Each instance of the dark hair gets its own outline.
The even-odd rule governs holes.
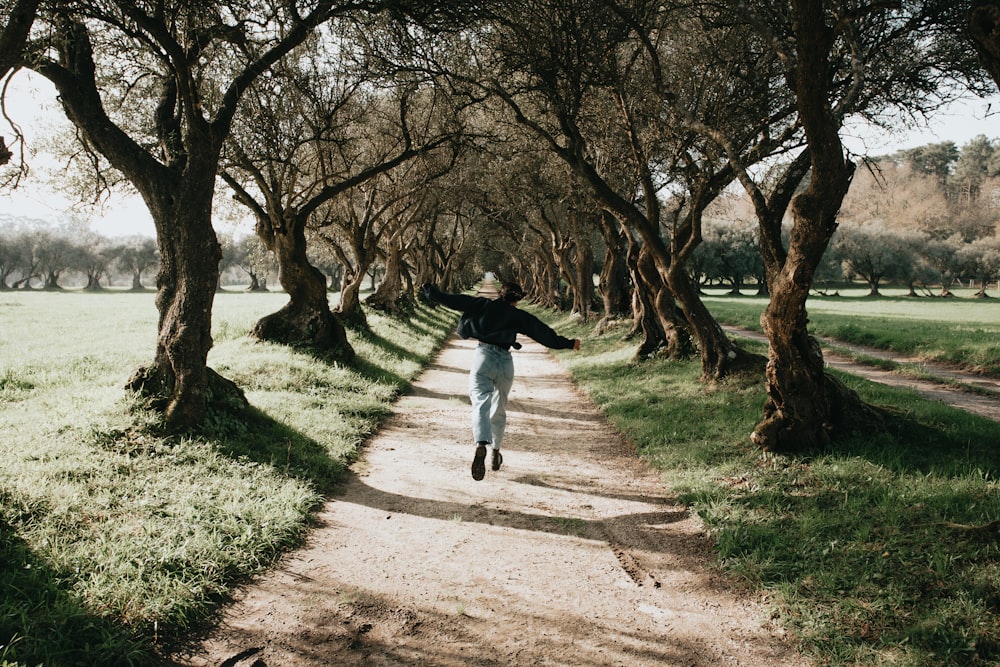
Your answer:
[[[512,304],[524,298],[525,294],[524,290],[517,283],[509,282],[504,282],[499,291],[499,296],[505,303]]]

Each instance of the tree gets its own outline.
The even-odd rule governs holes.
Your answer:
[[[5,4],[0,10],[0,80],[5,79],[10,71],[19,66],[21,59],[21,53],[29,36],[42,0],[14,0],[11,4]],[[5,138],[0,135],[0,166],[7,164],[14,155],[8,148]]]
[[[727,8],[763,34],[761,42],[778,55],[786,88],[793,93],[796,119],[803,131],[805,146],[766,190],[750,176],[733,146],[726,150],[753,202],[760,222],[762,251],[771,300],[760,321],[769,341],[764,418],[755,428],[752,440],[764,449],[801,451],[826,446],[832,439],[881,426],[881,415],[825,371],[821,347],[807,332],[806,298],[838,222],[838,214],[856,169],[845,153],[839,134],[845,118],[855,113],[873,121],[889,116],[887,110],[910,114],[930,113],[952,90],[940,85],[943,70],[954,80],[971,81],[974,67],[955,37],[955,6],[944,2],[906,3],[890,13],[883,5],[859,6],[828,0],[793,0],[778,8],[772,3],[730,3]],[[791,214],[792,226],[787,245],[782,240],[782,224],[786,211]]]
[[[625,232],[611,213],[603,209],[600,213],[600,228],[605,248],[604,256],[599,274],[598,289],[603,301],[602,318],[594,329],[599,335],[611,322],[631,314],[631,292],[632,286],[627,263],[628,243]]]
[[[531,131],[591,189],[593,198],[637,235],[643,249],[633,254],[635,290],[657,295],[643,304],[647,314],[655,313],[642,328],[652,339],[639,346],[647,350],[659,348],[658,335],[672,357],[691,353],[690,335],[697,333],[705,377],[719,377],[754,360],[731,342],[700,301],[683,265],[700,241],[701,212],[733,177],[725,162],[696,143],[697,136],[663,110],[690,104],[706,112],[723,98],[707,92],[677,100],[682,83],[693,87],[713,77],[697,76],[695,64],[663,59],[684,53],[685,35],[697,22],[686,23],[675,7],[654,3],[634,4],[525,1],[511,4],[490,28],[488,45],[498,62],[483,61],[486,69],[505,73],[505,77],[483,73],[487,91],[506,103],[514,118]],[[664,210],[660,197],[670,182],[678,182],[684,194],[674,199],[672,209]],[[671,89],[661,77],[675,68],[691,77]],[[659,276],[648,271],[644,257],[648,257]]]
[[[903,152],[904,157],[914,172],[936,178],[942,186],[946,184],[959,157],[959,150],[953,141],[940,142],[911,149]]]
[[[341,315],[335,315],[328,305],[325,277],[308,261],[306,228],[330,224],[328,204],[351,189],[450,142],[454,128],[443,129],[450,122],[438,96],[410,81],[395,82],[374,76],[362,67],[352,69],[332,58],[350,40],[350,32],[336,32],[337,42],[316,42],[297,53],[295,67],[282,67],[250,96],[255,108],[239,141],[233,143],[223,175],[239,202],[248,207],[255,217],[257,234],[279,263],[278,278],[290,299],[282,309],[259,320],[250,333],[258,339],[289,343],[303,343],[343,360],[354,358],[341,317],[352,323],[365,321],[351,284],[342,295]]]
[[[116,248],[109,239],[89,231],[82,234],[76,239],[77,251],[76,255],[77,261],[77,268],[83,272],[86,277],[85,291],[98,291],[104,288],[100,281],[106,274],[115,257]]]
[[[968,15],[968,34],[974,46],[983,65],[995,82],[1000,86],[1000,28],[1000,0],[973,0]]]
[[[459,156],[459,144],[453,143],[450,150],[422,152],[379,177],[379,182],[385,185],[385,189],[379,188],[381,198],[388,197],[389,205],[385,208],[384,223],[378,246],[384,271],[380,282],[374,292],[365,299],[367,306],[389,313],[398,313],[411,310],[416,290],[410,268],[416,261],[416,249],[413,242],[418,236],[418,228],[437,216],[441,203],[438,183],[449,175]],[[457,140],[457,133],[452,138]]]
[[[758,275],[761,262],[759,241],[755,223],[737,220],[733,221],[717,222],[708,226],[705,232],[706,241],[700,247],[713,255],[708,264],[714,269],[710,276],[727,281],[731,287],[730,294],[740,295],[745,279]]]
[[[958,252],[958,258],[962,263],[965,274],[973,278],[980,286],[975,296],[979,298],[988,298],[987,290],[989,283],[995,281],[1000,275],[1000,239],[994,238],[983,238],[963,245]]]
[[[31,251],[27,236],[22,230],[3,227],[0,230],[0,290],[11,289],[7,282],[16,272],[22,271]]]
[[[79,265],[78,246],[73,243],[63,231],[53,233],[43,229],[38,234],[35,253],[38,275],[43,279],[43,289],[50,290],[59,290],[63,289],[59,282],[61,275],[67,270]]]
[[[922,248],[922,254],[925,260],[934,271],[941,288],[940,296],[947,297],[955,296],[950,290],[951,286],[960,275],[963,269],[962,248],[967,244],[960,234],[955,234],[945,239],[931,238],[926,240]]]
[[[978,202],[982,185],[986,178],[995,174],[990,172],[996,150],[991,141],[984,135],[979,135],[963,145],[950,180],[951,188],[954,193],[954,198],[960,205],[971,206]]]
[[[44,29],[47,39],[40,42],[18,62],[53,81],[68,119],[79,129],[82,139],[130,181],[149,208],[157,233],[160,264],[157,280],[158,335],[153,364],[134,373],[128,387],[151,398],[151,405],[162,410],[167,429],[188,430],[204,423],[210,396],[220,398],[219,407],[247,404],[240,390],[206,366],[211,342],[211,311],[218,282],[221,247],[211,224],[212,200],[222,147],[229,136],[241,97],[255,80],[304,41],[320,25],[340,13],[357,10],[354,3],[319,0],[314,3],[253,4],[220,0],[192,4],[179,0],[150,5],[122,0],[58,3]],[[379,3],[367,3],[366,8],[379,9]]]
[[[131,275],[131,291],[143,291],[142,274],[158,265],[158,253],[155,239],[143,236],[133,236],[122,241],[115,251],[117,268]]]
[[[880,296],[879,288],[883,280],[903,279],[908,269],[916,264],[916,256],[911,245],[897,232],[891,231],[880,225],[840,225],[833,239],[831,248],[844,269],[844,275],[850,279],[856,276],[861,277],[869,287],[869,296]]]
[[[235,240],[235,264],[245,271],[250,279],[250,283],[247,290],[251,292],[268,291],[267,282],[268,275],[277,267],[272,255],[256,235],[247,235]]]

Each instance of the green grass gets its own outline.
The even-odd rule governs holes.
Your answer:
[[[355,369],[329,364],[288,348],[250,342],[244,335],[255,320],[285,303],[284,294],[222,293],[216,299],[211,366],[242,385],[257,413],[246,423],[216,423],[218,437],[160,440],[142,427],[152,416],[130,411],[122,387],[132,370],[151,359],[155,342],[154,294],[2,292],[0,296],[0,650],[0,665],[155,665],[158,647],[214,613],[231,588],[299,542],[315,508],[387,412],[391,401],[428,360],[455,321],[450,311],[422,309],[408,322],[368,314],[376,335],[351,335],[361,361]],[[559,315],[558,330],[584,339],[584,353],[559,353],[579,381],[698,515],[716,540],[719,568],[768,594],[775,616],[796,634],[807,654],[828,665],[1000,665],[1000,562],[997,537],[955,527],[983,525],[1000,518],[998,425],[918,398],[915,394],[846,378],[865,398],[897,414],[887,432],[838,443],[833,450],[809,458],[762,455],[747,436],[761,416],[764,389],[758,380],[703,386],[697,362],[631,362],[634,346],[620,342],[621,329],[595,338],[590,327]],[[932,320],[994,332],[996,306],[991,301],[929,300],[831,298],[830,309],[856,304],[849,324],[884,317],[883,330],[910,319],[933,340]],[[912,302],[943,310],[923,321]],[[754,320],[752,298],[719,299],[749,305],[741,316]],[[826,300],[810,299],[810,316],[819,315]]]
[[[840,290],[841,297],[810,296],[807,305],[811,332],[815,335],[830,337],[846,342],[875,347],[928,360],[954,363],[975,371],[1000,377],[1000,299],[974,299],[969,290],[956,290],[957,298],[918,298],[902,296],[887,290],[887,296],[878,298],[860,296],[857,290]],[[767,305],[767,297],[730,297],[715,295],[712,290],[704,299],[714,316],[721,322],[760,331],[759,317]]]
[[[331,364],[287,347],[252,342],[245,336],[253,321],[285,304],[285,294],[221,293],[216,297],[209,365],[242,386],[256,413],[247,422],[210,424],[212,436],[167,440],[150,435],[153,417],[130,405],[122,387],[133,369],[153,358],[157,318],[153,293],[0,292],[0,567],[0,665],[156,665],[158,647],[209,617],[235,584],[265,567],[300,540],[315,508],[389,410],[391,401],[418,373],[453,327],[455,315],[445,310],[420,308],[407,322],[368,313],[373,334],[349,334],[360,358],[356,368]]]
[[[749,435],[762,416],[764,393],[762,380],[729,381],[709,386],[699,382],[700,362],[632,361],[635,344],[621,342],[622,328],[598,337],[572,318],[556,315],[547,318],[565,335],[583,338],[583,353],[558,353],[577,381],[701,519],[717,544],[718,566],[756,590],[766,592],[776,618],[799,638],[803,652],[821,665],[1000,665],[1000,535],[960,528],[1000,520],[1000,425],[920,398],[912,391],[891,389],[847,376],[840,376],[866,399],[895,413],[887,431],[837,443],[831,450],[808,458],[765,454],[750,444]]]

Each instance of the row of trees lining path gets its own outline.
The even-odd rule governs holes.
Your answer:
[[[16,0],[1,14],[0,75],[29,69],[53,83],[99,187],[123,179],[143,197],[155,224],[160,261],[157,278],[158,338],[152,364],[137,371],[129,385],[158,401],[168,428],[194,429],[206,419],[210,396],[245,405],[240,389],[207,367],[212,304],[219,277],[220,243],[211,222],[218,180],[257,220],[257,234],[274,256],[289,303],[253,330],[259,338],[307,344],[347,364],[354,356],[342,322],[365,325],[352,298],[331,313],[323,279],[307,252],[310,240],[339,238],[324,247],[354,268],[344,281],[346,296],[375,261],[385,265],[381,304],[395,303],[400,287],[431,280],[461,286],[445,250],[459,237],[480,236],[471,275],[487,270],[531,282],[534,298],[549,303],[564,282],[577,312],[589,317],[595,247],[605,248],[600,284],[606,316],[633,315],[642,353],[700,354],[706,381],[745,371],[766,373],[767,404],[752,439],[764,449],[795,450],[821,446],[842,433],[879,427],[880,414],[823,372],[822,351],[807,331],[805,303],[857,167],[839,137],[846,120],[859,117],[888,124],[925,115],[963,91],[985,94],[1000,73],[997,25],[1000,2],[935,0],[871,3],[826,0],[678,2],[533,0],[414,2],[403,0],[297,0],[248,8],[231,0],[144,2],[136,0]],[[770,345],[767,360],[747,353],[729,339],[702,302],[688,266],[702,242],[705,212],[722,194],[739,185],[753,205],[770,304],[761,320]],[[400,258],[415,244],[419,249],[405,267]]]

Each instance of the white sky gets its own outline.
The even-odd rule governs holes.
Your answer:
[[[15,77],[7,96],[6,115],[18,123],[27,138],[28,158],[32,171],[16,191],[0,191],[0,213],[50,221],[55,224],[70,217],[86,219],[94,231],[110,237],[138,234],[154,236],[155,232],[150,216],[139,196],[116,197],[105,203],[100,210],[74,208],[74,201],[55,191],[47,182],[50,160],[46,161],[45,156],[32,154],[39,140],[70,128],[55,100],[54,89],[45,79],[23,71]],[[908,148],[950,140],[960,147],[980,134],[992,139],[1000,139],[1000,94],[991,98],[971,99],[952,105],[934,116],[927,127],[891,135],[862,127],[850,128],[843,133],[844,145],[855,154],[883,155]],[[9,125],[5,119],[0,118],[0,135],[10,141],[12,136]],[[9,168],[0,166],[0,177]]]

